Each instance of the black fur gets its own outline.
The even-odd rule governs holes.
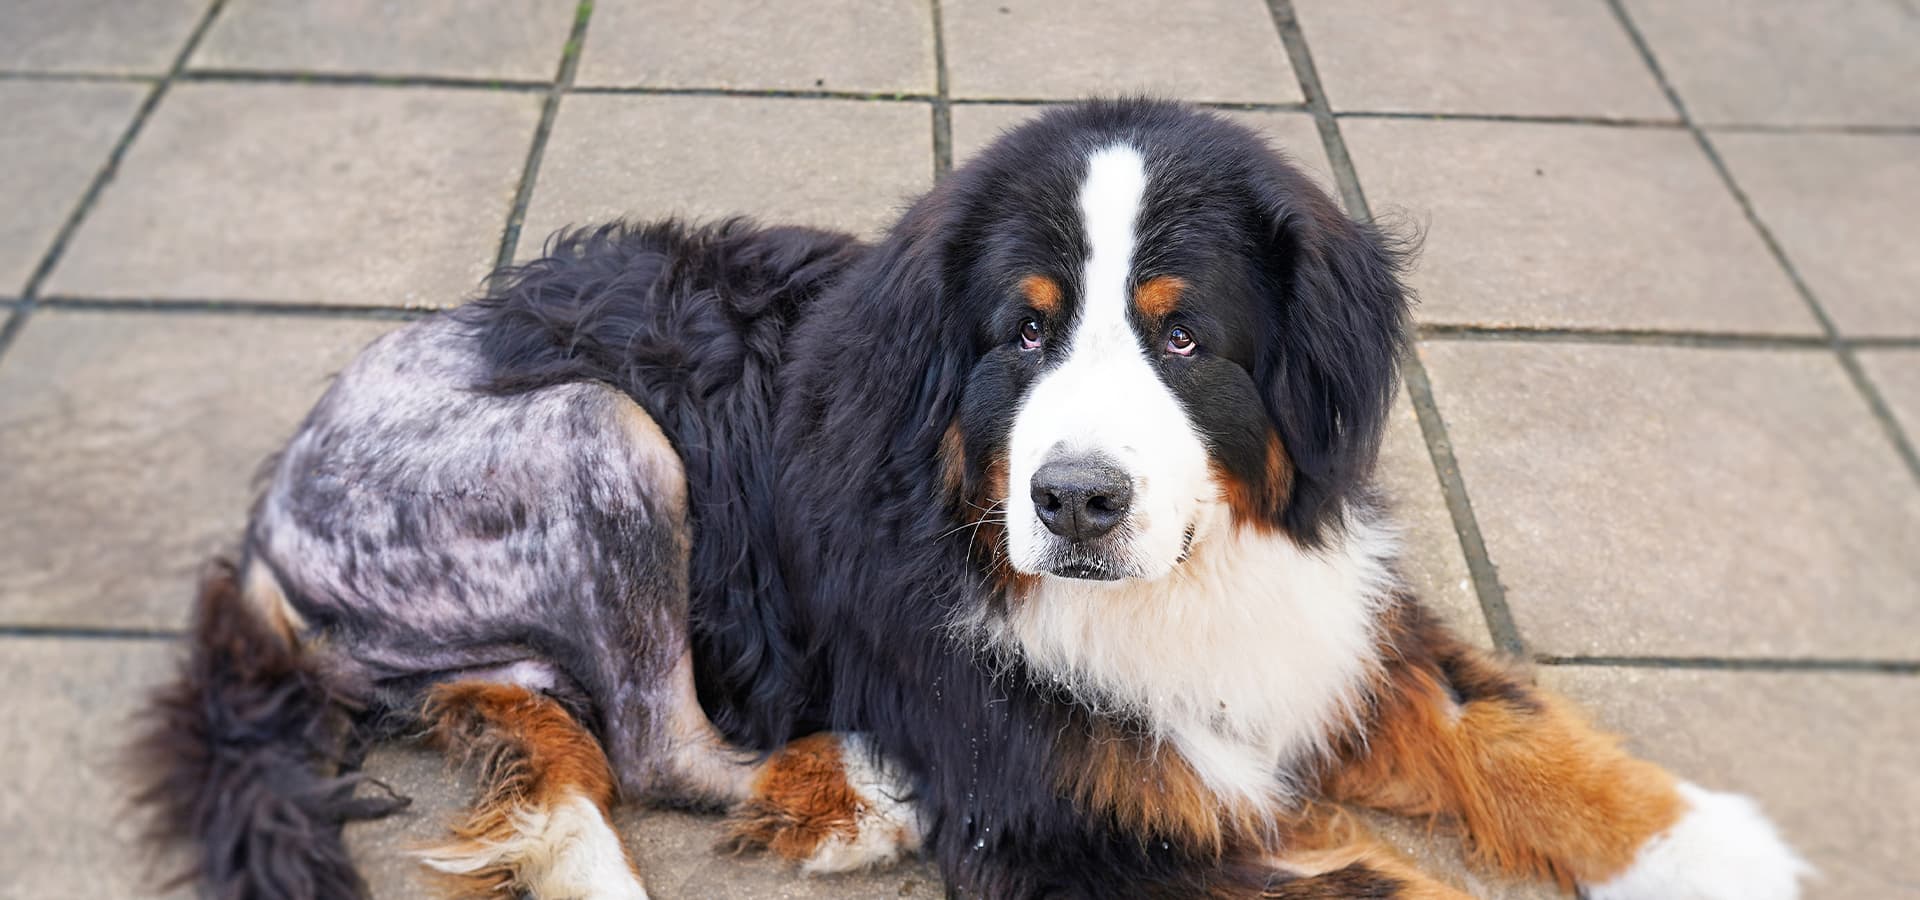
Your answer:
[[[146,715],[135,762],[151,779],[134,797],[152,813],[149,837],[162,846],[182,848],[193,859],[180,881],[198,881],[204,896],[226,900],[261,898],[320,900],[358,895],[365,890],[342,841],[341,828],[345,822],[382,816],[407,805],[403,797],[354,798],[360,775],[339,772],[353,693],[242,608],[233,565],[215,561],[204,576],[187,657],[178,679],[156,694]]]
[[[701,229],[671,222],[642,225],[614,224],[558,235],[535,263],[499,273],[496,292],[455,313],[480,329],[482,350],[497,374],[490,388],[511,393],[584,379],[619,386],[654,416],[683,459],[690,485],[693,553],[689,571],[693,637],[699,657],[715,666],[714,677],[699,679],[703,703],[728,735],[764,750],[780,746],[808,716],[793,700],[811,694],[796,646],[796,630],[772,532],[776,451],[772,442],[776,374],[786,355],[786,333],[799,315],[865,248],[848,236],[801,228],[757,228],[737,219]]]

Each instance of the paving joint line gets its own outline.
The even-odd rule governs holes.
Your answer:
[[[1828,311],[1805,280],[1769,226],[1765,223],[1706,132],[1695,120],[1678,91],[1668,78],[1652,48],[1620,0],[1606,0],[1608,7],[1626,33],[1676,112],[1744,214],[1821,328],[1830,347],[1889,441],[1908,468],[1910,477],[1920,483],[1920,456],[1876,386],[1868,376],[1848,342],[1843,338]]]
[[[0,81],[80,82],[135,83],[153,84],[165,76],[141,73],[122,73],[82,70],[74,71],[26,70],[22,71],[0,71]]]
[[[936,182],[949,173],[953,166],[949,73],[944,34],[944,13],[941,0],[928,0],[933,36],[933,46],[935,59],[936,91],[932,101],[932,129],[934,177]]]
[[[1684,123],[1676,119],[1563,115],[1544,115],[1480,113],[1351,110],[1331,112],[1336,119],[1400,120],[1570,125],[1637,129],[1676,130],[1684,128]]]
[[[1447,430],[1436,403],[1429,377],[1416,348],[1411,345],[1401,361],[1403,379],[1431,459],[1435,468],[1489,633],[1499,651],[1517,658],[1527,651],[1511,612],[1469,498]],[[1267,4],[1310,112],[1313,116],[1348,213],[1363,221],[1373,219],[1353,163],[1329,104],[1291,0],[1268,0]]]
[[[506,267],[514,263],[530,201],[562,98],[566,94],[576,75],[594,5],[593,0],[582,0],[576,6],[574,19],[554,79],[548,86],[541,112],[502,232],[495,262],[496,269]]]
[[[44,254],[40,258],[6,320],[0,324],[0,360],[4,357],[34,312],[42,287],[62,258],[70,242],[109,184],[113,181],[124,158],[150,118],[225,5],[226,0],[211,0],[175,56],[165,74],[155,81],[90,182],[61,225]]]
[[[1433,323],[1416,325],[1417,335],[1424,340],[1538,342],[1788,350],[1820,350],[1830,348],[1829,339],[1818,335],[1788,335],[1657,329],[1514,326],[1485,326]]]
[[[112,627],[41,625],[0,625],[0,639],[44,639],[134,641],[174,641],[186,637],[184,629],[137,627]]]
[[[389,88],[411,88],[514,92],[548,91],[553,82],[542,80],[496,79],[450,76],[311,71],[285,71],[230,68],[197,68],[184,71],[176,80],[191,83],[228,83],[348,87],[365,86]]]
[[[1539,654],[1533,657],[1534,663],[1544,666],[1581,666],[1681,670],[1851,673],[1912,675],[1920,673],[1920,661],[1896,660],[1806,658],[1646,656],[1569,655]]]
[[[444,310],[440,308],[325,303],[321,302],[289,302],[235,299],[154,298],[101,298],[62,296],[51,296],[40,299],[41,309],[123,313],[151,313],[181,315],[218,315],[408,321],[425,317]]]
[[[821,88],[813,89],[791,88],[736,88],[705,86],[586,85],[566,87],[565,93],[580,95],[675,96],[721,98],[843,100],[869,102],[931,103],[939,100],[935,94],[911,91],[852,91]]]

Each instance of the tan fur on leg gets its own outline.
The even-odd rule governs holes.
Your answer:
[[[906,800],[904,778],[884,761],[876,760],[856,735],[815,734],[795,741],[768,759],[754,779],[751,796],[728,817],[729,836],[722,848],[735,852],[764,849],[799,863],[810,873],[850,871],[889,863],[918,850],[922,835],[917,811]]]
[[[1553,881],[1564,889],[1605,879],[1626,868],[1642,845],[1677,822],[1682,810],[1674,779],[1661,768],[1626,754],[1615,739],[1592,728],[1563,701],[1536,689],[1412,610],[1402,610],[1402,650],[1380,683],[1367,733],[1349,748],[1344,762],[1329,778],[1328,795],[1334,799],[1459,826],[1477,864],[1505,875]]]
[[[421,852],[423,863],[446,876],[448,887],[463,896],[503,896],[522,889],[536,898],[611,898],[643,900],[646,896],[637,872],[606,817],[613,795],[613,777],[599,744],[554,701],[520,686],[485,682],[459,682],[439,686],[432,691],[425,713],[436,742],[477,771],[483,788],[467,819],[453,827],[453,841]]]

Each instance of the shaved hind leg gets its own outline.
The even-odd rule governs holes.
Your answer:
[[[425,713],[434,741],[478,771],[482,792],[464,820],[454,826],[451,841],[421,853],[423,863],[446,876],[455,892],[470,896],[499,896],[522,890],[537,900],[646,900],[640,876],[607,817],[614,795],[614,779],[598,742],[555,701],[522,686],[481,681],[462,681],[439,685],[431,691]]]

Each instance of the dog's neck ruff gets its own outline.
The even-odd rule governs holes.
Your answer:
[[[1397,547],[1396,534],[1364,513],[1356,513],[1325,549],[1307,551],[1281,532],[1225,525],[1169,575],[1152,581],[1095,582],[1042,576],[1007,605],[1005,613],[981,621],[976,633],[998,652],[1015,654],[1032,673],[1096,711],[1144,722],[1154,737],[1178,750],[1215,792],[1259,804],[1286,800],[1296,794],[1298,773],[1327,750],[1331,735],[1354,720],[1380,661],[1378,622],[1397,585],[1390,564]]]

